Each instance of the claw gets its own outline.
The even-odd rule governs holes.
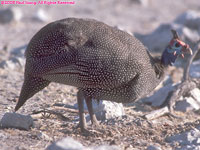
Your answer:
[[[193,55],[193,52],[191,48],[189,48],[189,54],[192,55]]]
[[[192,50],[189,46],[190,45],[186,45],[183,50],[184,53],[188,54],[193,55],[193,51]]]

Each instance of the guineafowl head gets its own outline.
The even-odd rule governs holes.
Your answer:
[[[192,51],[188,44],[187,44],[180,40],[180,38],[178,36],[177,32],[175,30],[171,30],[173,35],[173,37],[164,51],[162,55],[161,61],[165,66],[172,65],[175,61],[178,56],[180,56],[184,58],[184,54],[191,54],[192,56]]]

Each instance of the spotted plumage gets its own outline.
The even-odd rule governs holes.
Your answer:
[[[96,122],[91,105],[92,99],[103,99],[118,102],[132,102],[151,92],[158,84],[162,79],[164,74],[162,61],[153,58],[139,40],[125,32],[95,20],[87,19],[67,18],[49,24],[42,28],[31,40],[27,47],[26,54],[25,79],[17,105],[15,109],[16,111],[24,104],[26,100],[45,87],[51,82],[55,82],[79,87],[78,98],[80,122],[82,129],[85,129],[86,124],[83,117],[82,102],[85,98],[91,116],[92,124]],[[164,58],[165,62],[168,62],[168,58]],[[170,56],[173,54],[168,54],[164,56]],[[186,43],[182,43],[183,46]]]

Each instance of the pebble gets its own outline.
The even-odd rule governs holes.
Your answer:
[[[121,117],[125,115],[125,113],[124,108],[122,103],[118,103],[104,100],[100,100],[99,103],[97,101],[93,100],[92,102],[94,113],[95,113],[98,120],[103,120],[110,119],[118,117]],[[84,109],[87,110],[87,107],[85,101],[84,102]],[[73,106],[77,109],[78,108],[78,104],[76,104]],[[89,115],[86,119],[88,120]]]
[[[54,144],[49,145],[46,150],[121,150],[118,146],[114,145],[102,145],[98,146],[86,147],[84,146],[79,142],[70,137],[65,137],[67,138],[64,138],[58,141],[53,143]]]
[[[147,148],[147,150],[162,150],[159,146],[151,145],[150,144]]]
[[[200,142],[199,144],[200,138],[200,130],[197,128],[193,128],[195,129],[191,129],[190,131],[177,134],[171,136],[166,138],[166,142],[171,143],[173,146],[173,143],[176,143],[176,146],[178,142],[179,145],[181,150],[187,150],[185,149],[194,150],[199,150],[200,146]]]
[[[48,14],[42,9],[38,9],[40,10],[37,10],[33,17],[34,20],[41,22],[48,22],[49,20]]]
[[[121,150],[118,146],[112,145],[113,146],[107,145],[102,145],[100,146],[92,147],[88,150]]]
[[[196,88],[194,89],[188,93],[192,96],[189,97],[185,97],[180,100],[176,102],[175,109],[176,111],[187,112],[194,110],[199,110],[200,108],[200,89]]]
[[[145,7],[147,7],[149,4],[149,0],[133,0],[131,1],[139,4]]]
[[[21,21],[22,17],[23,17],[23,13],[22,13],[20,8],[15,7],[11,7],[9,8],[0,10],[0,23],[2,24],[6,24],[14,21],[18,22]]]
[[[0,62],[0,68],[10,70],[16,70],[16,71],[20,70],[20,71],[24,70],[25,63],[25,59],[20,57],[12,57],[10,58],[8,59],[10,60],[4,60]]]
[[[16,113],[5,113],[0,122],[0,126],[3,128],[14,128],[24,130],[29,130],[31,126],[32,127],[33,125],[33,120],[31,116],[29,115],[23,115]]]
[[[142,99],[142,102],[145,103],[152,105],[150,106],[158,107],[162,105],[165,101],[168,95],[168,93],[174,90],[176,85],[178,84],[169,84],[165,86],[156,91],[147,97]]]
[[[65,138],[60,140],[54,143],[49,146],[48,146],[46,150],[84,150],[85,147],[80,143],[72,138],[71,137],[67,137]]]

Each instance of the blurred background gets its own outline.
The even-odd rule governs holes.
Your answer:
[[[21,69],[16,67],[19,65],[23,65],[23,54],[26,46],[34,34],[42,27],[50,22],[68,17],[91,18],[102,21],[112,26],[116,26],[121,29],[133,34],[138,38],[153,52],[162,52],[167,43],[171,37],[170,29],[173,28],[177,30],[183,39],[190,44],[194,44],[200,37],[200,4],[198,0],[170,0],[166,1],[160,0],[109,0],[68,0],[69,2],[73,2],[73,4],[49,4],[51,5],[43,4],[17,4],[19,5],[6,4],[2,5],[4,1],[1,1],[0,10],[0,68],[10,67],[14,69]],[[5,60],[11,59],[12,56],[20,56],[13,61],[20,64],[9,64],[9,62],[5,62]],[[39,2],[36,0],[26,0],[29,2]]]
[[[16,97],[19,95],[19,91],[23,80],[23,75],[25,63],[24,53],[28,43],[31,39],[42,27],[51,22],[57,20],[69,17],[88,18],[92,18],[101,21],[125,31],[132,35],[135,35],[149,50],[154,55],[160,56],[166,45],[172,37],[170,30],[175,29],[180,34],[181,39],[193,47],[200,38],[200,5],[199,0],[170,0],[166,1],[160,0],[95,0],[68,0],[69,4],[48,4],[48,2],[57,2],[55,1],[43,1],[43,4],[30,4],[33,3],[37,3],[40,1],[34,0],[18,1],[26,4],[6,4],[6,1],[1,0],[0,11],[0,69],[1,77],[4,81],[0,87],[5,88],[4,84],[8,85],[8,83],[13,84],[13,92]],[[186,59],[181,59],[179,58],[175,65],[176,67],[169,68],[168,73],[171,75],[173,82],[177,82],[181,80],[184,64]],[[192,67],[199,72],[198,70],[200,63],[197,63]],[[200,77],[199,73],[198,75],[194,75],[194,77]],[[196,59],[200,58],[198,54]]]
[[[176,29],[182,40],[189,44],[192,48],[200,38],[200,0],[59,0],[71,2],[74,4],[42,4],[38,5],[28,4],[11,5],[5,4],[5,0],[0,0],[0,85],[0,119],[5,112],[12,112],[16,104],[23,82],[23,77],[25,62],[24,53],[28,43],[35,34],[45,25],[53,21],[69,17],[88,18],[92,18],[103,22],[111,26],[117,27],[137,37],[149,50],[154,55],[160,56],[162,52],[172,36],[170,30]],[[30,99],[18,112],[24,114],[31,114],[34,110],[38,110],[50,107],[54,104],[64,104],[67,106],[73,106],[76,102],[76,93],[77,89],[64,85],[53,83]],[[0,142],[0,146],[6,149],[8,145],[11,146],[24,144],[29,149],[31,145],[37,149],[46,147],[49,141],[42,138],[30,138],[37,137],[33,131],[31,136],[25,132],[14,130],[12,134],[6,130],[1,130],[1,136],[3,142]],[[184,63],[188,59],[180,59],[176,62],[175,67],[170,67],[168,72],[171,76],[164,86],[167,86],[162,91],[158,91],[158,93],[155,97],[149,98],[155,100],[157,96],[156,107],[161,98],[164,100],[170,90],[173,89],[173,83],[180,81],[182,76]],[[57,124],[51,119],[45,121],[38,119],[37,124],[40,126],[35,128],[40,132],[40,128],[44,127],[46,133],[57,139],[62,136],[66,136],[66,133],[57,132],[57,129],[62,129],[61,125]],[[200,78],[200,61],[196,61],[191,68],[193,70],[189,75]],[[94,144],[92,136],[92,140],[82,140],[87,145]],[[69,113],[64,113],[68,117],[77,117],[77,114]],[[36,0],[23,0],[29,2],[39,2]],[[198,105],[195,104],[195,109],[200,106],[198,101]],[[130,112],[133,117],[136,111]],[[68,127],[74,127],[73,122]],[[66,131],[66,127],[63,125],[63,131]],[[143,110],[143,104],[139,109]],[[51,0],[52,3],[57,0]],[[144,139],[146,138],[146,134],[144,134]],[[196,59],[200,58],[199,54]],[[183,108],[181,104],[180,108]],[[192,116],[191,118],[196,118]],[[22,0],[18,1],[23,2]]]

